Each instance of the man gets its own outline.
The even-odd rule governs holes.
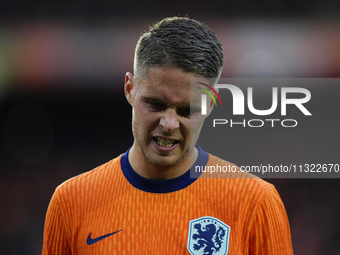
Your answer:
[[[203,24],[191,19],[175,17],[165,19],[155,25],[141,37],[136,47],[134,63],[134,75],[127,73],[125,79],[125,95],[133,110],[132,126],[134,137],[134,142],[131,148],[122,155],[95,169],[67,181],[57,188],[52,198],[47,212],[44,235],[43,254],[175,254],[265,254],[282,255],[293,254],[289,226],[285,210],[281,200],[274,187],[261,179],[252,177],[242,173],[232,178],[205,178],[204,174],[196,178],[190,178],[190,167],[215,165],[230,166],[231,164],[205,152],[195,144],[206,116],[201,114],[200,105],[201,90],[190,91],[190,78],[197,78],[216,83],[221,74],[223,63],[222,46],[211,30]],[[214,104],[209,100],[207,114],[211,113]]]

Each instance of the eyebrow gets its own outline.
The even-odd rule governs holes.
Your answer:
[[[169,104],[168,102],[152,96],[143,96],[143,99],[146,101],[154,102],[159,103],[166,105],[170,105]],[[189,109],[193,110],[200,109],[200,106],[198,106],[191,104],[184,104],[186,105],[175,106],[179,109]]]
[[[150,101],[162,103],[166,104],[166,102],[155,97],[149,96],[143,96],[143,99],[146,101]]]

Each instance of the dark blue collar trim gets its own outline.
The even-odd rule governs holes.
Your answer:
[[[182,175],[176,178],[168,180],[153,180],[147,179],[137,174],[132,168],[129,162],[128,158],[128,154],[131,148],[130,148],[121,156],[121,167],[124,175],[131,185],[140,190],[152,193],[168,193],[180,190],[185,188],[194,182],[199,176],[199,175],[195,178],[190,178],[190,172],[189,170]],[[199,155],[195,163],[191,169],[195,169],[195,166],[204,166],[207,164],[209,156],[206,152],[201,149],[201,147],[196,145],[199,151]]]

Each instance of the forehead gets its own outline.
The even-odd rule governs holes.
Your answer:
[[[137,82],[138,89],[143,97],[153,97],[157,98],[161,100],[169,100],[178,102],[183,101],[189,102],[191,97],[193,97],[193,93],[190,90],[190,82],[191,78],[197,78],[198,76],[192,73],[185,72],[179,69],[175,68],[150,68],[145,78],[138,79]]]
[[[194,74],[185,72],[177,68],[158,68],[152,67],[147,71],[147,75],[146,76],[143,80],[144,82],[143,86],[152,86],[156,87],[161,86],[167,86],[173,89],[177,89],[184,90],[188,88],[189,88],[190,82],[190,78],[194,77]]]

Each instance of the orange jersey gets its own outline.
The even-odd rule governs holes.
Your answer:
[[[259,254],[288,255],[293,254],[289,225],[284,206],[274,186],[258,178],[203,178],[203,174],[197,179],[190,178],[190,171],[176,179],[161,181],[148,180],[135,173],[128,162],[128,152],[91,171],[70,179],[57,188],[51,200],[46,217],[42,255],[76,255],[134,254],[206,254],[215,255],[219,254],[242,255]],[[199,157],[195,165],[229,165],[231,164],[207,153],[199,148]]]

